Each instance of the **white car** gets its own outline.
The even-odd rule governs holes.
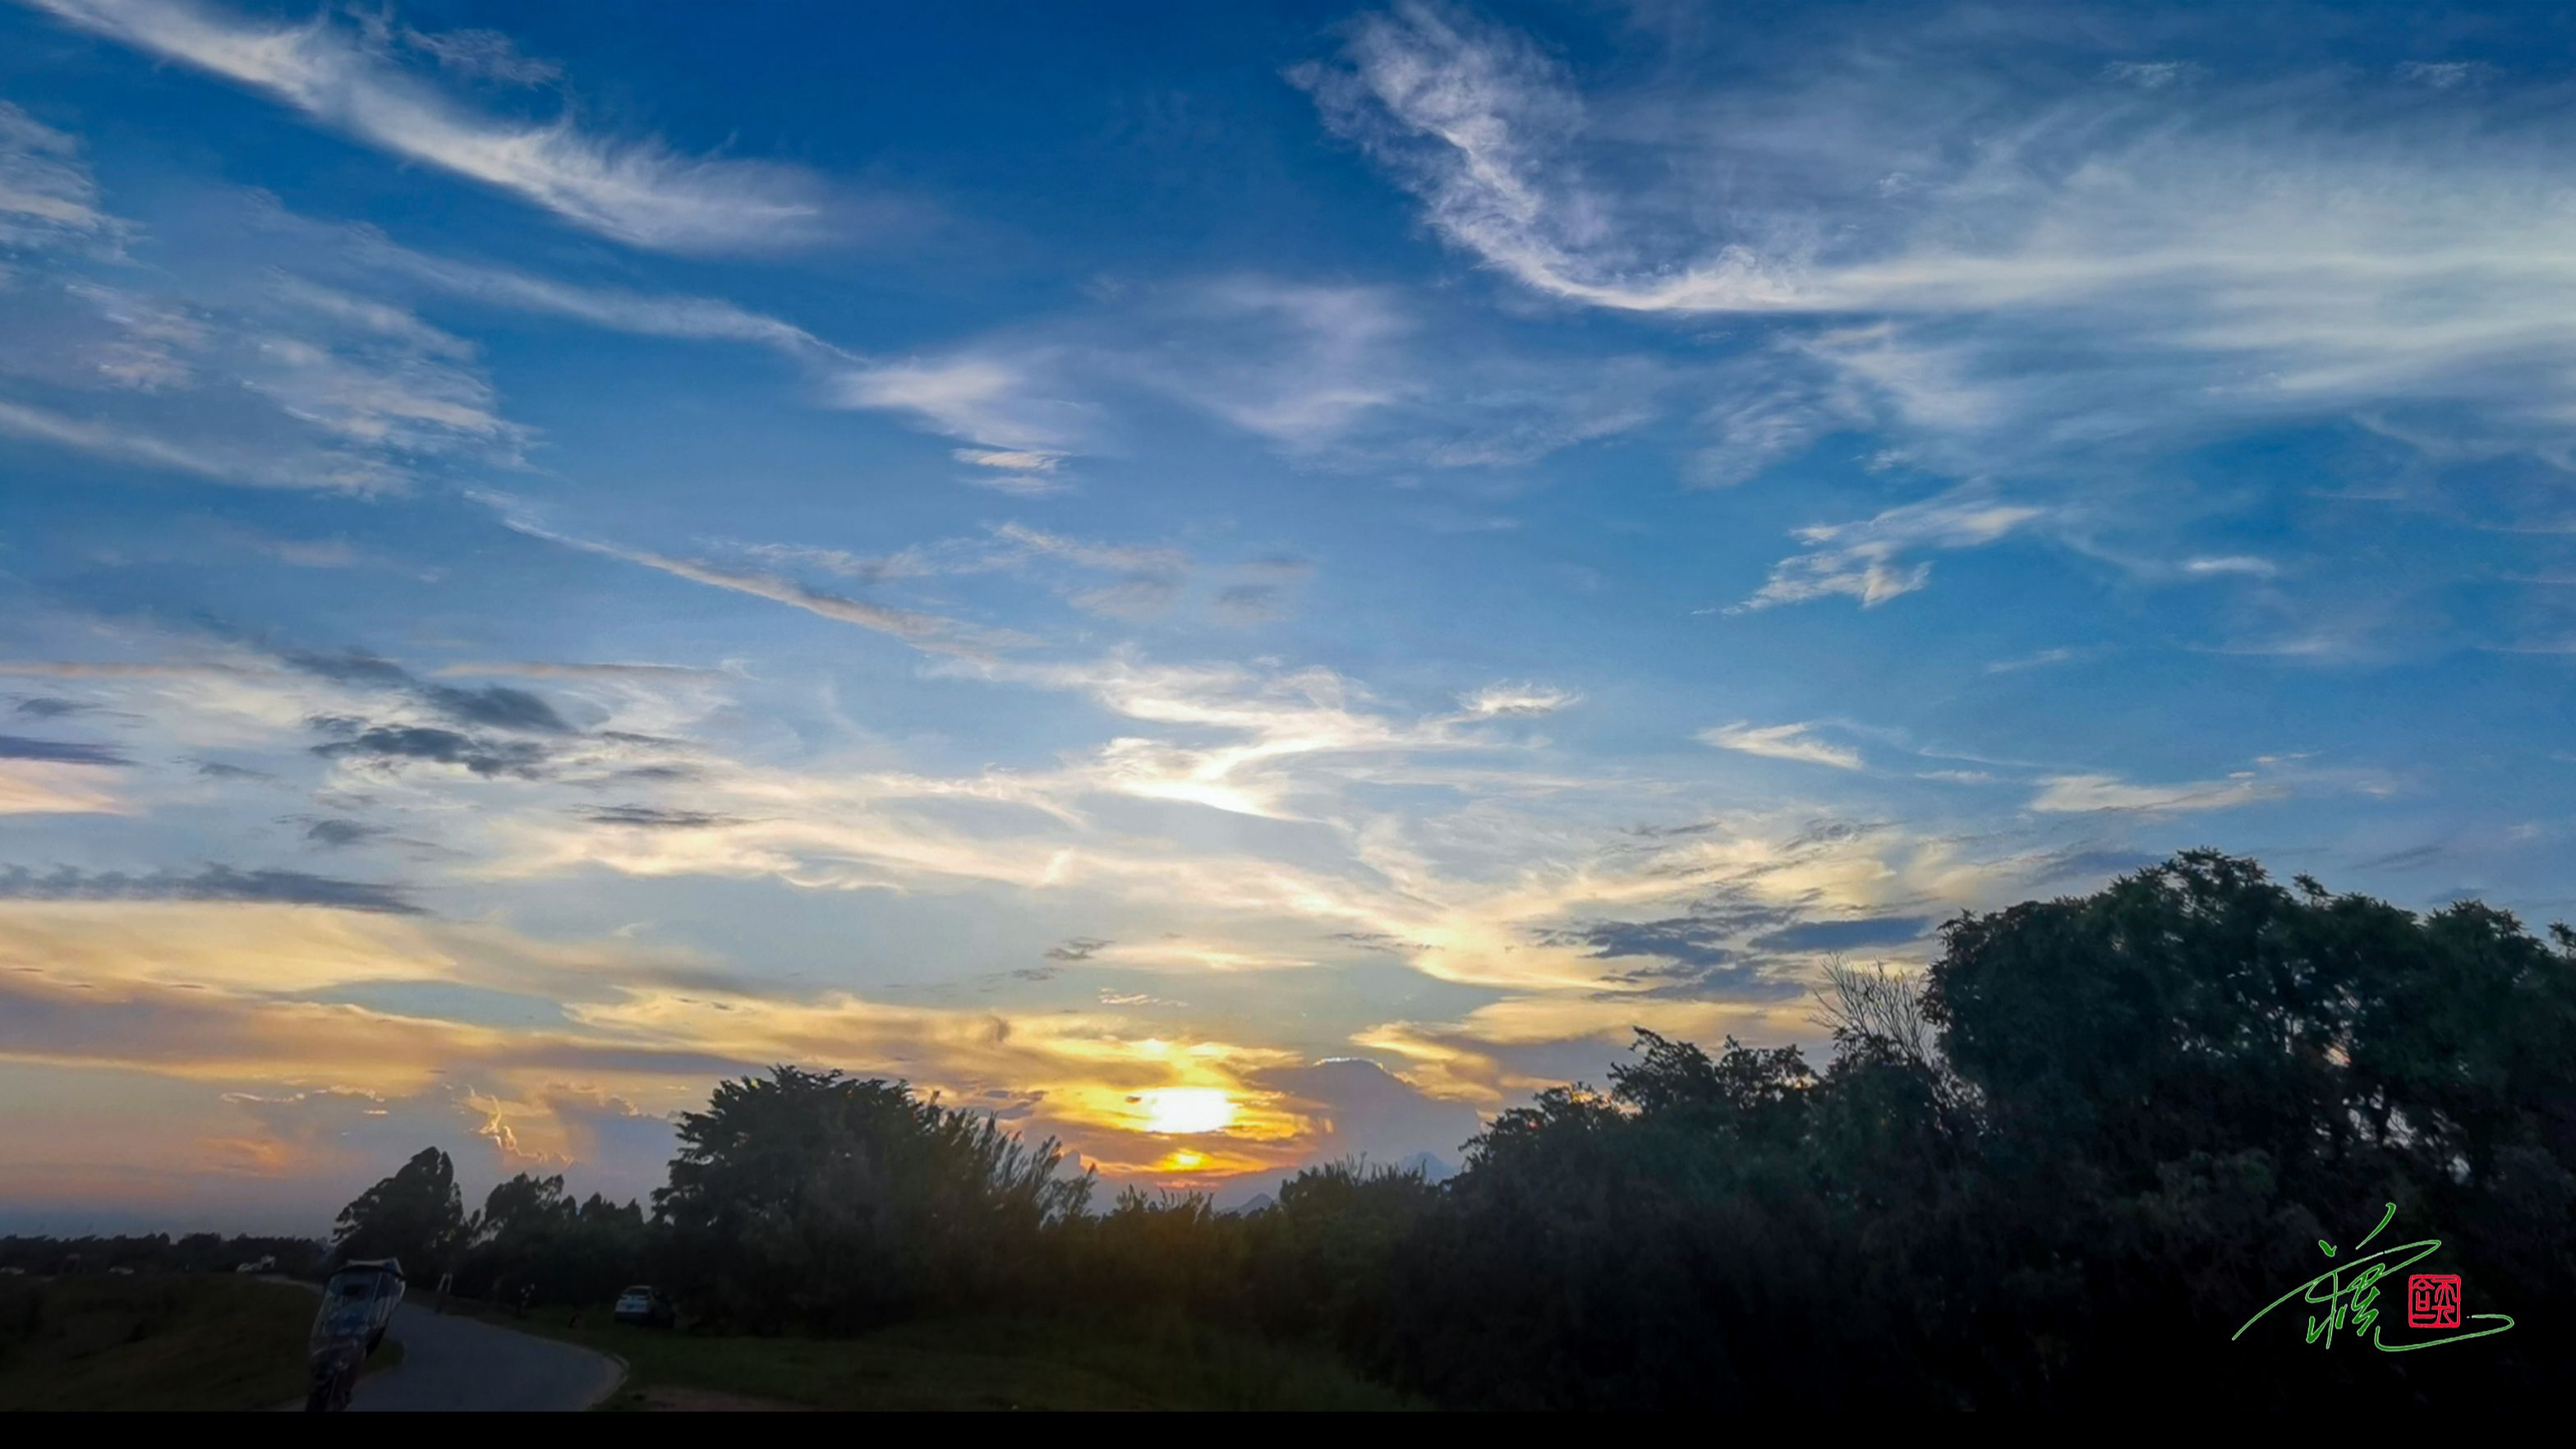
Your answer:
[[[615,1302],[614,1315],[618,1321],[660,1327],[670,1327],[676,1312],[669,1300],[656,1288],[650,1285],[631,1285],[624,1290]]]

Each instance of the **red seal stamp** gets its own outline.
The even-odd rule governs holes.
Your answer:
[[[2462,1321],[2461,1279],[2458,1275],[2416,1274],[2409,1277],[2406,1296],[2408,1326],[2414,1328],[2459,1328]]]

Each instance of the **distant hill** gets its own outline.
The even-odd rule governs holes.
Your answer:
[[[1437,1184],[1457,1174],[1456,1168],[1428,1151],[1420,1151],[1402,1159],[1396,1166],[1400,1172],[1417,1173],[1428,1182]]]

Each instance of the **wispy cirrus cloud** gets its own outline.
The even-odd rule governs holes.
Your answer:
[[[829,235],[831,203],[825,185],[802,169],[781,164],[685,156],[650,138],[614,138],[585,131],[567,114],[541,122],[483,112],[403,68],[365,33],[325,11],[305,23],[279,25],[188,0],[25,0],[67,24],[268,95],[323,125],[398,155],[519,197],[578,227],[637,246],[676,252],[769,251],[817,242]],[[425,37],[421,47],[451,66],[469,58],[488,74],[501,53],[498,47]]]
[[[2221,779],[2158,784],[2133,783],[2105,773],[2048,777],[2029,805],[2032,810],[2051,813],[2097,812],[2159,814],[2221,810],[2283,798],[2289,792],[2281,785],[2248,771]]]
[[[1812,452],[1827,437],[1863,438],[1867,456],[1995,491],[1982,505],[1951,496],[1816,530],[1813,550],[1781,562],[1745,608],[1842,595],[1872,605],[1926,586],[1929,551],[1987,544],[2080,500],[2087,531],[2156,537],[2131,555],[2191,561],[2159,573],[2247,590],[2271,584],[2305,627],[2344,608],[2331,578],[2293,578],[2275,561],[2179,546],[2172,534],[2204,501],[2169,466],[2183,448],[2266,430],[2324,426],[2384,441],[2430,467],[2506,455],[2547,470],[2576,461],[2576,426],[2563,402],[2576,370],[2576,272],[2557,245],[2576,209],[2555,178],[2576,123],[2566,92],[2503,71],[2436,64],[2260,72],[2236,62],[2222,30],[2099,11],[2061,46],[2015,50],[1952,18],[1795,26],[1712,20],[1649,70],[1622,53],[1560,48],[1461,6],[1412,0],[1347,23],[1336,54],[1290,68],[1325,123],[1413,196],[1435,235],[1525,296],[1663,325],[1724,326],[1728,359],[1685,380],[1708,393],[1692,482],[1736,484]],[[2408,495],[2458,514],[2493,510],[2493,489],[2409,474]]]
[[[821,590],[775,573],[737,569],[564,534],[535,522],[512,500],[483,494],[481,500],[495,507],[504,525],[517,532],[582,552],[630,563],[702,585],[765,599],[829,619],[888,634],[927,652],[978,655],[1024,646],[1030,638],[1014,630],[976,625],[936,615],[879,604]]]
[[[426,322],[398,302],[353,292],[277,266],[272,255],[142,244],[141,229],[101,210],[75,147],[39,136],[36,148],[57,193],[78,192],[90,212],[82,227],[15,228],[6,238],[21,264],[0,294],[0,434],[116,462],[234,485],[376,494],[399,493],[443,467],[470,463],[515,468],[535,435],[505,417],[472,343]],[[27,128],[0,114],[0,197],[20,193],[11,154],[28,151]],[[116,235],[161,263],[147,268],[96,243],[98,233]]]
[[[1760,727],[1740,722],[1701,731],[1696,738],[1717,748],[1769,758],[1824,765],[1843,770],[1859,770],[1864,764],[1857,751],[1814,737],[1812,724],[1802,722]]]
[[[2040,508],[1999,501],[1985,488],[1965,486],[1921,502],[1899,506],[1859,521],[1803,527],[1795,535],[1811,549],[1776,563],[1761,589],[1733,609],[1735,613],[1844,595],[1868,609],[1926,586],[1933,566],[1914,557],[1922,552],[1982,547],[2020,531],[2045,516]]]
[[[78,139],[38,122],[19,106],[0,100],[0,246],[50,248],[72,246],[112,252],[128,227],[104,210],[97,184],[81,160]]]

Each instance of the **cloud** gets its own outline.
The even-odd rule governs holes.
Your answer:
[[[498,509],[505,527],[586,553],[631,563],[711,587],[771,600],[821,617],[891,635],[925,652],[979,656],[1023,646],[1029,638],[1011,630],[979,626],[935,615],[886,606],[819,590],[772,573],[726,569],[715,565],[575,537],[547,529],[526,518],[510,500],[484,495],[482,500]]]
[[[2044,778],[2040,793],[2029,803],[2032,810],[2053,813],[2096,812],[2158,814],[2228,809],[2284,797],[2288,792],[2283,786],[2263,780],[2251,773],[2240,773],[2224,779],[2156,785],[2134,784],[2106,774],[2081,774]]]
[[[422,682],[401,665],[381,657],[352,651],[332,654],[290,649],[279,655],[289,667],[331,682],[401,691],[444,718],[463,725],[560,734],[571,729],[544,699],[527,691],[496,685],[473,689]]]
[[[123,755],[106,747],[78,742],[53,741],[0,733],[0,760],[32,761],[74,765],[119,766],[130,763]]]
[[[2574,119],[2562,93],[2529,87],[2505,99],[2476,65],[2414,61],[2397,68],[2404,90],[2358,71],[2220,76],[2185,58],[2086,57],[2132,28],[2114,20],[2054,55],[2005,57],[1976,26],[1858,22],[1780,55],[1759,34],[1711,26],[1707,54],[1675,54],[1651,82],[1626,82],[1612,61],[1573,63],[1524,34],[1442,4],[1407,4],[1348,24],[1338,56],[1290,69],[1325,123],[1413,195],[1437,236],[1522,289],[1567,304],[1647,317],[1745,319],[1775,366],[1735,377],[1717,415],[1748,419],[1747,472],[1787,456],[1834,425],[1880,427],[1921,464],[1960,476],[2015,476],[2057,485],[2136,461],[2143,450],[2270,422],[2399,414],[2443,432],[2565,460],[2576,436],[2562,399],[2576,359],[2576,272],[2554,245],[2576,208],[2553,181]],[[2230,45],[2216,25],[2160,32],[2173,44]],[[1672,84],[1701,59],[1725,84]]]
[[[376,725],[352,729],[346,737],[311,747],[316,756],[389,765],[407,761],[453,765],[485,778],[509,775],[529,779],[539,778],[551,757],[546,747],[531,741],[499,739],[435,727],[414,725]]]
[[[2002,674],[2049,667],[2072,662],[2084,657],[2091,651],[2077,648],[2060,646],[2042,649],[2018,658],[1992,661],[1985,667],[1988,674]]]
[[[445,32],[424,32],[405,26],[396,32],[401,43],[434,58],[442,67],[472,78],[522,86],[542,85],[561,78],[561,67],[554,62],[525,55],[505,33],[483,29],[467,29]]]
[[[263,457],[225,442],[173,440],[94,418],[75,417],[52,409],[0,399],[0,433],[82,452],[112,461],[170,470],[224,483],[248,486],[304,487],[358,493],[379,492],[389,485],[385,475],[364,465]]]
[[[1163,394],[1274,445],[1300,461],[1341,469],[1399,465],[1443,470],[1521,467],[1558,451],[1627,434],[1658,416],[1673,378],[1667,365],[1646,357],[1588,355],[1578,359],[1524,353],[1498,338],[1431,327],[1422,300],[1388,288],[1239,273],[1154,289],[1119,317],[1120,334],[1083,343],[1092,370]]]
[[[470,344],[383,300],[353,295],[281,269],[278,248],[153,243],[151,268],[124,266],[67,232],[19,236],[25,263],[0,298],[0,433],[105,459],[240,486],[383,494],[400,492],[448,465],[516,466],[534,434],[505,418]],[[6,117],[0,117],[0,173],[6,173]]]
[[[1063,459],[1063,454],[1043,451],[1012,451],[993,449],[958,448],[952,454],[957,460],[974,466],[1022,475],[1042,475],[1056,473]]]
[[[2039,508],[1997,502],[1981,488],[1965,486],[1921,502],[1897,507],[1858,522],[1810,526],[1795,533],[1811,550],[1776,563],[1762,588],[1730,612],[1762,609],[1840,595],[1854,598],[1866,609],[1924,587],[1930,578],[1931,563],[1907,561],[1917,552],[1981,547],[2001,540],[2043,516]]]
[[[716,298],[579,285],[510,268],[420,253],[363,230],[340,240],[350,264],[371,280],[407,280],[437,293],[486,306],[553,316],[616,332],[684,340],[739,342],[765,347],[791,359],[818,367],[854,361],[852,355],[792,323]]]
[[[0,758],[0,815],[35,814],[123,814],[127,807],[101,783],[97,766],[37,761],[13,761]]]
[[[311,821],[306,830],[306,839],[327,848],[342,849],[357,845],[387,833],[384,827],[344,818],[325,818]]]
[[[1482,1006],[1453,1022],[1392,1021],[1353,1034],[1354,1046],[1400,1061],[1405,1078],[1426,1094],[1442,1100],[1500,1107],[1528,1093],[1598,1071],[1611,1053],[1629,1045],[1638,1026],[1684,1040],[1716,1043],[1733,1034],[1754,1040],[1789,1040],[1812,1034],[1803,997],[1784,996],[1765,1001],[1703,1001],[1625,996],[1608,1000],[1561,997],[1511,997]]]
[[[1257,1086],[1286,1094],[1296,1109],[1316,1126],[1310,1142],[1301,1145],[1318,1161],[1357,1159],[1390,1167],[1417,1152],[1428,1151],[1454,1162],[1462,1145],[1485,1125],[1473,1110],[1460,1103],[1430,1096],[1399,1074],[1374,1061],[1344,1055],[1297,1066],[1270,1068],[1250,1076]]]
[[[1857,752],[1812,737],[1813,724],[1797,723],[1759,727],[1740,722],[1701,731],[1695,738],[1714,747],[1763,757],[1824,765],[1846,770],[1860,770],[1864,764]]]
[[[702,830],[740,823],[734,818],[709,812],[630,804],[626,805],[585,808],[578,813],[593,824],[615,827],[660,830]]]
[[[77,138],[41,124],[18,106],[0,100],[0,245],[31,249],[72,248],[114,254],[129,228],[103,210],[98,188],[82,161]]]
[[[404,915],[421,913],[400,888],[279,869],[240,870],[217,864],[187,875],[159,872],[139,876],[116,872],[85,872],[67,866],[39,875],[22,866],[0,870],[0,899],[36,901],[213,901],[313,906]]]
[[[2279,575],[2279,566],[2268,559],[2244,555],[2195,557],[2184,561],[2181,567],[2185,574],[2196,577],[2239,576],[2257,578],[2270,578]]]
[[[2187,83],[2206,73],[2204,68],[2191,62],[2175,61],[2113,61],[2103,68],[2102,75],[2105,80],[2146,90],[2161,90]]]
[[[948,356],[868,363],[841,372],[831,391],[839,406],[905,413],[938,432],[970,441],[980,467],[980,456],[1062,455],[1093,432],[1093,408],[1064,399],[1051,376],[1054,358],[1047,350],[1011,354],[967,352]],[[1017,469],[1022,475],[1044,469]]]
[[[1829,920],[1806,922],[1754,938],[1751,944],[1759,949],[1783,952],[1832,952],[1861,947],[1905,944],[1920,939],[1933,922],[1924,916],[1892,916],[1849,920]]]
[[[299,25],[266,24],[187,0],[31,0],[70,25],[265,94],[322,124],[397,155],[516,196],[586,230],[640,247],[684,253],[770,251],[812,243],[827,235],[828,205],[822,184],[798,168],[768,163],[687,157],[649,139],[614,139],[585,132],[567,114],[540,124],[480,112],[397,67],[325,12]],[[449,39],[450,54],[492,56]]]
[[[2479,62],[2431,62],[2409,61],[2398,64],[2394,73],[2401,80],[2426,86],[2436,90],[2449,90],[2478,84],[2494,76],[2494,68]]]
[[[502,661],[462,661],[441,666],[432,672],[442,677],[513,676],[538,679],[593,680],[646,683],[684,683],[729,677],[726,671],[681,665],[643,662]]]
[[[551,733],[566,733],[570,728],[546,701],[526,691],[495,685],[474,690],[432,685],[422,689],[423,698],[439,713],[462,724]]]
[[[1580,693],[1549,686],[1521,683],[1490,685],[1460,698],[1461,710],[1471,718],[1532,717],[1553,714],[1580,702]]]
[[[1587,946],[1595,957],[1606,959],[1653,957],[1699,972],[1731,967],[1739,954],[1726,943],[1741,935],[1735,923],[1693,915],[1654,920],[1601,922],[1549,932],[1545,938],[1552,943]]]

